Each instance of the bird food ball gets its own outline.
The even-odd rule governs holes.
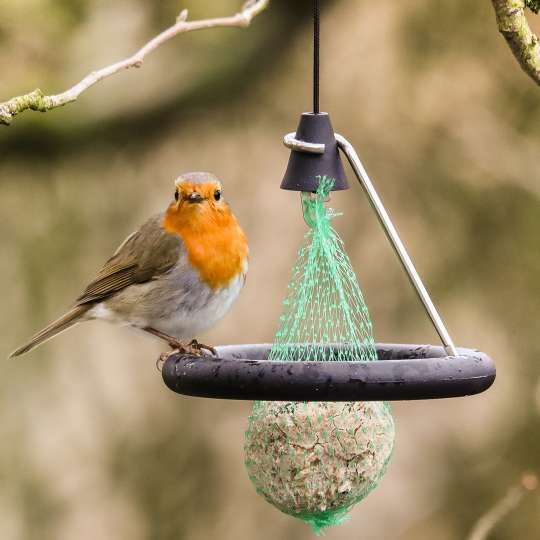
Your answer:
[[[326,526],[339,523],[344,520],[350,507],[364,498],[378,483],[385,471],[391,456],[394,439],[394,423],[388,404],[383,402],[255,402],[249,421],[245,443],[245,462],[248,473],[259,494],[281,511],[304,520],[317,531]]]

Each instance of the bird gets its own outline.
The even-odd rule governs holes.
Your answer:
[[[249,248],[245,234],[223,196],[223,183],[213,174],[206,172],[191,172],[180,175],[175,181],[174,198],[165,210],[149,218],[140,228],[125,239],[65,314],[34,335],[28,342],[11,353],[9,357],[16,357],[24,354],[78,323],[91,320],[102,320],[136,328],[167,342],[174,351],[201,356],[205,350],[215,354],[215,348],[197,342],[194,336],[211,328],[228,312],[245,284],[248,267]]]

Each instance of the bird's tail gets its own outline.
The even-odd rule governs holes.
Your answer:
[[[72,307],[73,308],[61,317],[50,324],[32,337],[28,343],[18,348],[9,355],[10,358],[22,355],[28,352],[48,340],[67,329],[81,321],[81,318],[88,310],[90,306],[86,305]]]

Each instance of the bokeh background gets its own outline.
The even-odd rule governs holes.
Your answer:
[[[242,445],[250,404],[185,398],[167,391],[154,364],[162,345],[141,334],[95,322],[79,326],[22,359],[2,359],[34,331],[62,313],[124,237],[172,199],[174,178],[183,171],[211,170],[223,179],[227,196],[250,239],[251,263],[247,286],[231,313],[202,339],[213,344],[271,341],[294,256],[305,229],[297,195],[277,189],[289,155],[280,138],[295,128],[300,113],[310,108],[311,1],[276,1],[248,30],[220,29],[181,35],[150,55],[142,69],[122,73],[87,91],[75,104],[44,114],[26,112],[0,131],[0,211],[2,230],[0,265],[0,539],[7,540],[128,539],[132,540],[267,539],[307,539],[313,536],[306,525],[280,513],[257,496],[244,471]],[[334,126],[355,143],[457,343],[486,350],[497,361],[498,379],[489,393],[466,399],[394,404],[397,439],[392,465],[379,488],[354,510],[352,520],[325,533],[328,540],[462,540],[477,521],[527,471],[540,472],[540,264],[539,89],[523,74],[497,31],[490,1],[323,1],[322,108],[331,112]],[[0,12],[0,101],[40,86],[47,94],[64,90],[90,71],[124,57],[173,21],[182,6],[189,8],[191,19],[233,13],[239,5],[235,0],[146,2],[141,0],[2,0]],[[335,222],[345,241],[370,308],[378,341],[437,343],[437,339],[358,185],[334,196],[331,204],[345,214]],[[498,525],[489,538],[500,540],[540,538],[540,496],[537,489]]]

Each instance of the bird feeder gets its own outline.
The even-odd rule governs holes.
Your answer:
[[[354,147],[343,135],[334,132],[329,115],[319,110],[319,47],[320,23],[319,0],[314,0],[314,44],[313,111],[302,114],[296,131],[286,134],[283,142],[292,153],[280,188],[301,193],[304,216],[310,228],[295,264],[289,293],[274,344],[250,344],[216,347],[216,355],[197,357],[175,354],[168,358],[162,369],[163,381],[172,391],[189,396],[255,401],[246,436],[246,466],[257,491],[282,511],[305,520],[318,532],[322,527],[341,522],[349,509],[375,487],[385,471],[391,456],[394,439],[394,425],[387,401],[420,400],[466,396],[480,393],[491,387],[496,375],[494,363],[485,353],[470,348],[456,347]],[[441,345],[375,343],[368,312],[340,239],[328,223],[334,215],[323,206],[329,192],[349,189],[341,157],[347,160],[441,341]],[[308,319],[313,336],[307,339],[299,329]],[[311,302],[319,302],[317,309],[311,309]]]
[[[377,361],[337,362],[331,360],[320,362],[282,362],[268,359],[269,344],[254,344],[216,347],[217,356],[194,357],[183,355],[172,355],[163,366],[162,374],[165,384],[175,392],[186,395],[219,399],[256,400],[345,401],[432,399],[466,396],[486,391],[492,384],[496,374],[493,362],[485,353],[473,349],[456,347],[414,265],[394,225],[354,147],[343,135],[334,132],[329,114],[319,111],[319,0],[314,0],[315,7],[314,28],[314,111],[302,114],[296,131],[285,135],[283,142],[291,153],[281,189],[312,193],[317,189],[316,176],[327,176],[335,180],[332,191],[348,189],[348,185],[341,159],[344,155],[368,199],[374,212],[441,341],[443,346],[404,344],[376,344]],[[329,352],[343,346],[327,343]]]

